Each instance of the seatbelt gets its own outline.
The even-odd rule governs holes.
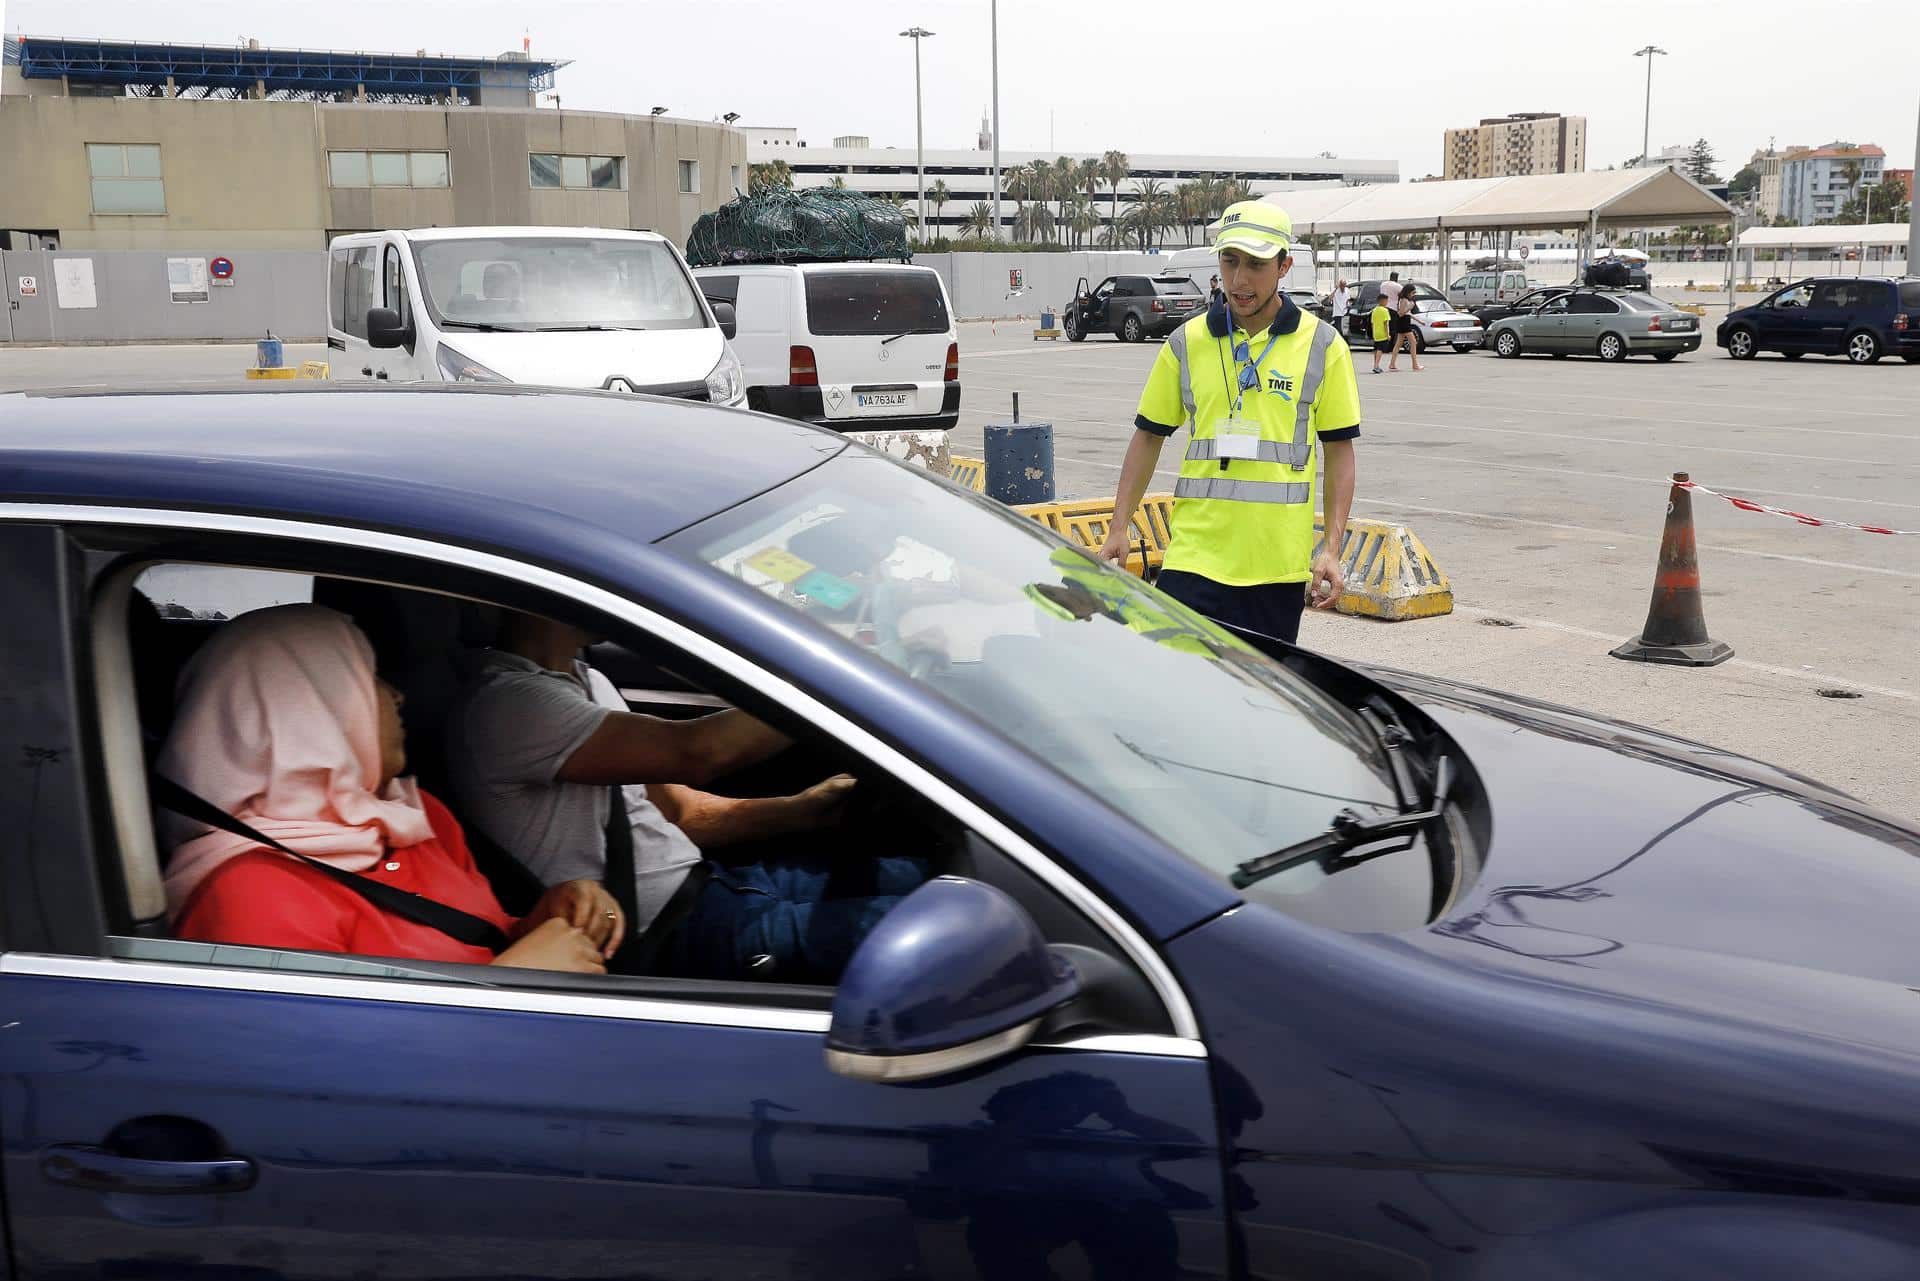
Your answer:
[[[685,878],[644,930],[638,924],[634,854],[631,825],[622,786],[612,786],[610,815],[605,833],[606,859],[603,883],[621,909],[629,926],[627,938],[608,964],[609,972],[626,975],[649,975],[666,940],[683,924],[710,876],[712,866],[704,861],[690,867]]]
[[[505,949],[509,939],[491,922],[448,905],[304,855],[266,835],[167,778],[154,773],[150,779],[150,793],[156,804],[177,814],[230,833],[292,857],[347,888],[384,911],[434,929],[466,945],[485,948],[496,953]]]

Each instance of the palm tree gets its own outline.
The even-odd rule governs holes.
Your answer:
[[[828,185],[832,188],[837,189],[845,189],[847,185],[844,175],[839,174],[835,174]]]
[[[1033,162],[1030,167],[1028,198],[1044,206],[1051,199],[1053,179],[1052,165],[1042,158]]]
[[[783,158],[764,163],[751,165],[749,169],[749,194],[757,194],[773,188],[792,189],[792,173],[789,165]]]
[[[1098,163],[1101,177],[1111,189],[1110,212],[1109,217],[1110,225],[1118,226],[1117,201],[1118,186],[1131,174],[1131,162],[1125,153],[1117,150],[1107,150]]]
[[[1024,216],[1025,205],[1032,193],[1032,181],[1031,172],[1027,166],[1016,166],[1002,171],[1004,195],[1016,203],[1015,219],[1016,235]]]
[[[1099,228],[1103,221],[1089,198],[1083,194],[1075,197],[1072,206],[1072,212],[1069,225],[1076,238],[1077,243],[1083,245],[1090,243],[1093,235]]]
[[[1174,218],[1168,216],[1167,207],[1172,198],[1157,179],[1149,178],[1140,183],[1136,196],[1135,213],[1139,215],[1135,220],[1135,229],[1141,237],[1141,247],[1144,252],[1151,248],[1155,232],[1163,225],[1170,225]]]
[[[1056,217],[1059,224],[1064,227],[1067,221],[1067,202],[1076,188],[1078,181],[1078,163],[1071,158],[1063,155],[1056,158],[1052,166],[1053,188],[1053,197],[1057,203]]]
[[[970,208],[961,227],[964,231],[977,237],[986,237],[993,232],[993,218],[991,206],[984,202],[976,202]]]
[[[1221,212],[1228,205],[1255,198],[1250,182],[1236,177],[1229,180],[1223,184],[1221,196]]]
[[[940,179],[927,191],[927,199],[933,205],[935,226],[937,232],[942,208],[951,198],[952,194],[944,179]]]
[[[1847,188],[1849,198],[1857,198],[1863,171],[1862,161],[1851,158],[1842,162],[1839,169]]]

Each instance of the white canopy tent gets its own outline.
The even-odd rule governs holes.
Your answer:
[[[1728,205],[1678,171],[1664,165],[1655,168],[1365,186],[1270,193],[1260,198],[1287,211],[1296,235],[1321,234],[1339,237],[1394,233],[1428,233],[1440,236],[1442,288],[1450,274],[1450,232],[1582,228],[1584,258],[1590,254],[1600,229],[1732,222],[1734,212]]]
[[[1854,274],[1869,274],[1866,269],[1867,249],[1906,250],[1910,227],[1907,223],[1856,223],[1795,227],[1752,227],[1738,234],[1730,259],[1736,263],[1742,250],[1747,253],[1747,279],[1754,275],[1756,250],[1769,249],[1786,251],[1786,279],[1793,276],[1792,264],[1798,250],[1856,249]],[[1906,264],[1906,272],[1913,272],[1913,264]],[[1890,258],[1894,255],[1889,251],[1882,258]],[[1820,258],[1820,254],[1811,254],[1808,258]]]

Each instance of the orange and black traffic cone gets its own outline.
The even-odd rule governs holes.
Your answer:
[[[1610,651],[1613,657],[1629,660],[1688,666],[1714,666],[1734,656],[1730,645],[1709,638],[1704,620],[1690,491],[1676,483],[1671,489],[1651,601],[1642,634]],[[1688,482],[1688,473],[1673,473],[1674,482]]]

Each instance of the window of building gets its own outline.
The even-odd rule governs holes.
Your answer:
[[[159,146],[150,144],[106,144],[88,143],[86,147],[91,185],[92,209],[95,214],[146,214],[161,215],[166,213]]]
[[[699,190],[699,172],[698,161],[682,159],[679,163],[679,191],[683,194],[697,194]]]
[[[397,187],[444,188],[449,185],[448,153],[443,151],[329,151],[329,185],[335,188]]]
[[[570,155],[551,153],[530,153],[530,183],[536,189],[573,189],[624,190],[626,186],[625,157],[616,156]]]

